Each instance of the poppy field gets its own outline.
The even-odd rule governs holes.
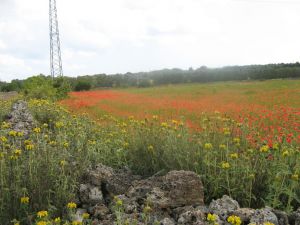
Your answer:
[[[156,174],[163,174],[171,170],[188,170],[196,172],[201,178],[204,186],[205,202],[207,203],[226,194],[237,200],[244,207],[258,208],[268,206],[290,212],[300,207],[300,135],[300,80],[272,80],[260,82],[231,82],[200,84],[187,84],[147,88],[112,89],[70,93],[70,98],[55,103],[44,100],[28,100],[28,108],[37,122],[28,136],[13,130],[11,125],[5,119],[11,108],[12,101],[0,101],[1,112],[0,117],[0,220],[5,224],[46,224],[92,224],[88,217],[82,221],[73,221],[71,215],[74,211],[78,186],[86,168],[100,163],[116,168],[128,167],[135,173],[146,177]]]

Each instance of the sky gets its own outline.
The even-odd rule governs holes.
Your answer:
[[[57,0],[57,4],[62,55],[64,75],[71,76],[105,73],[110,74],[131,72],[148,71],[166,68],[179,68],[186,69],[190,67],[197,68],[203,65],[214,67],[230,65],[262,64],[300,61],[300,0],[104,0]],[[21,79],[41,73],[50,75],[49,56],[49,35],[48,0],[0,0],[0,80],[9,81],[13,79]]]

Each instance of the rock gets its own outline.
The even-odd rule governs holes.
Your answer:
[[[91,215],[93,215],[94,218],[101,219],[105,219],[108,214],[110,213],[110,211],[107,206],[103,204],[100,204],[90,208],[89,211]]]
[[[300,208],[298,208],[297,211],[293,212],[289,215],[289,224],[300,225]]]
[[[132,173],[129,169],[125,168],[120,170],[115,170],[109,167],[99,164],[94,168],[87,171],[84,176],[85,181],[93,185],[102,187],[102,189],[107,191],[106,195],[111,196],[123,194],[128,190],[134,180],[136,180],[140,179],[140,176],[136,176],[132,174]]]
[[[173,220],[169,218],[164,218],[164,219],[160,221],[160,225],[175,225],[175,224],[174,220]]]
[[[210,203],[209,208],[209,210],[218,215],[221,219],[221,220],[226,221],[227,217],[235,211],[240,208],[240,207],[237,201],[233,200],[233,199],[226,195],[225,195],[220,199],[214,200]]]
[[[203,212],[200,210],[194,209],[190,211],[187,211],[183,213],[179,216],[178,223],[179,225],[192,224],[204,224],[205,218],[206,218],[204,212]]]
[[[250,208],[240,208],[236,210],[233,213],[233,215],[239,216],[244,224],[248,224],[249,223],[251,218],[255,212],[255,210]]]
[[[279,225],[278,220],[275,214],[273,213],[271,208],[267,207],[266,208],[255,210],[255,211],[250,220],[251,223],[263,224],[265,222],[270,222],[276,225]]]
[[[169,200],[169,207],[177,207],[187,205],[204,205],[204,197],[203,186],[200,177],[196,173],[189,171],[172,171],[167,173],[163,180],[162,186],[162,190],[166,191],[166,196]]]
[[[101,189],[99,187],[90,185],[91,184],[81,184],[79,190],[79,195],[80,201],[82,204],[95,205],[103,202],[104,201]]]
[[[13,104],[11,113],[8,116],[9,120],[8,121],[11,125],[11,129],[18,132],[22,132],[25,137],[29,137],[28,136],[34,127],[35,126],[35,122],[31,113],[29,112],[28,107],[26,102],[21,100],[18,100],[17,102]]]
[[[287,213],[286,213],[283,211],[278,210],[274,209],[272,211],[276,216],[278,220],[278,224],[281,225],[288,225],[289,223],[289,221]]]

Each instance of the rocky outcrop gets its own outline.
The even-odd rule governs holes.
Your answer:
[[[21,132],[25,135],[23,136],[28,136],[28,135],[32,130],[34,126],[34,120],[32,114],[29,112],[27,104],[25,101],[19,100],[13,104],[11,113],[8,116],[8,121],[11,125],[11,129],[18,132]]]
[[[193,172],[187,171],[172,171],[163,176],[156,176],[145,179],[135,175],[128,169],[115,170],[109,167],[100,164],[93,168],[88,169],[83,178],[83,183],[79,186],[78,203],[81,206],[80,211],[87,210],[91,215],[94,220],[94,224],[107,224],[117,218],[116,212],[122,211],[122,221],[135,221],[139,224],[153,224],[153,223],[170,225],[175,224],[197,224],[194,222],[199,222],[204,220],[205,215],[199,207],[204,206],[204,200],[203,186],[199,176]],[[189,206],[185,210],[179,210]]]
[[[200,178],[196,173],[188,171],[171,171],[163,176],[155,176],[144,179],[135,175],[127,168],[116,170],[101,164],[87,170],[79,187],[78,200],[77,202],[80,207],[75,216],[80,219],[80,215],[84,212],[88,212],[91,216],[93,225],[133,224],[142,225],[211,225],[215,224],[222,225],[231,225],[227,220],[229,216],[236,216],[240,218],[242,225],[247,224],[255,224],[260,225],[267,222],[277,225],[284,225],[293,224],[300,225],[300,209],[289,216],[284,212],[267,207],[261,209],[241,208],[238,202],[226,195],[219,199],[214,200],[207,206],[204,205],[204,200],[203,186]],[[213,222],[208,219],[209,214],[213,215]]]

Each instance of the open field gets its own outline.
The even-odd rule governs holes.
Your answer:
[[[8,100],[16,97],[18,94],[17,92],[0,92],[0,100]]]
[[[159,116],[160,120],[182,120],[186,122],[188,126],[198,130],[203,130],[202,121],[204,114],[220,113],[229,117],[252,128],[253,133],[250,133],[248,137],[250,141],[254,141],[258,140],[271,142],[281,140],[285,134],[288,138],[288,141],[295,140],[298,144],[300,140],[300,80],[272,80],[260,82],[226,82],[202,84],[191,84],[167,86],[140,89],[136,88],[113,90],[103,90],[83,92],[72,92],[69,99],[62,101],[62,104],[77,112],[85,112],[96,119],[106,114],[114,115],[120,118],[124,118],[132,116],[139,119],[150,118],[154,115]]]

